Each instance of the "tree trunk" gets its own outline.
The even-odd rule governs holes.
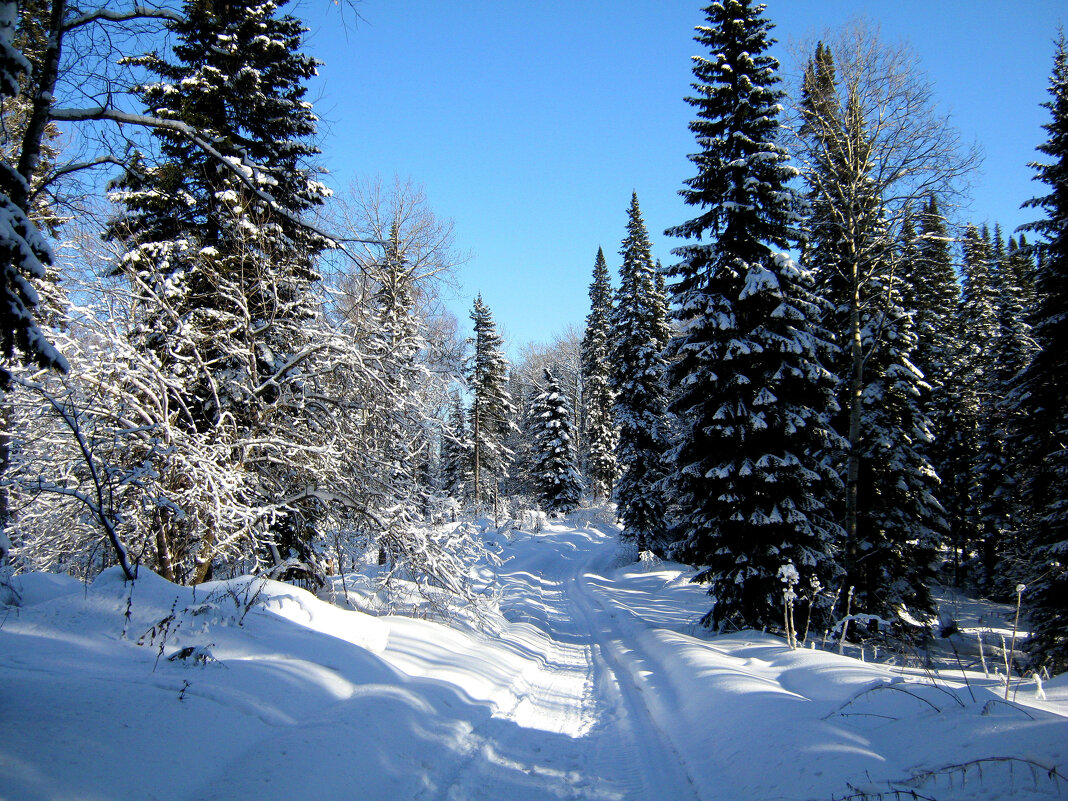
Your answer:
[[[856,565],[858,549],[858,525],[860,450],[862,431],[862,413],[864,366],[861,328],[859,266],[855,259],[852,267],[853,289],[850,312],[850,342],[851,372],[849,386],[849,408],[848,441],[849,448],[847,459],[845,526],[846,536],[847,570],[852,574]],[[851,575],[851,579],[855,582],[857,577]]]
[[[3,396],[4,392],[0,391],[0,433],[0,534],[6,533],[13,518],[10,502],[10,492],[7,486],[3,481],[10,467],[11,447],[12,437],[10,431],[12,410],[10,405]],[[6,555],[0,548],[0,564],[4,559]]]
[[[48,40],[38,72],[33,77],[35,83],[32,100],[32,108],[23,138],[18,164],[18,171],[25,182],[25,187],[13,187],[11,200],[24,211],[29,212],[30,199],[24,190],[30,187],[39,163],[58,77],[63,33],[63,21],[66,10],[66,0],[53,0],[48,25]]]
[[[481,497],[480,476],[480,416],[477,400],[474,406],[473,423],[474,459],[474,499],[476,508],[479,505]]]
[[[166,529],[167,527],[164,521],[157,515],[155,536],[157,553],[157,562],[160,576],[173,583],[176,582]]]

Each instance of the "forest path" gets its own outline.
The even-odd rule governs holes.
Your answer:
[[[660,667],[641,646],[639,633],[650,625],[638,610],[658,613],[654,596],[631,592],[624,603],[614,596],[610,573],[617,554],[614,536],[595,527],[549,522],[539,533],[518,535],[530,540],[511,550],[513,555],[499,570],[504,615],[514,624],[502,635],[518,647],[541,651],[546,669],[512,682],[518,701],[516,707],[505,714],[518,726],[488,726],[478,736],[492,738],[482,743],[440,798],[453,800],[482,798],[479,788],[500,787],[504,774],[523,770],[528,778],[514,785],[510,801],[520,798],[551,798],[688,801],[715,796],[699,795],[675,743],[680,734],[672,698],[656,685]],[[659,589],[664,583],[654,579],[649,589]]]

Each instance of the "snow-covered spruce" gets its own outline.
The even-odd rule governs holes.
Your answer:
[[[597,252],[589,293],[591,305],[581,345],[581,366],[584,409],[583,430],[583,468],[595,504],[611,497],[612,489],[619,472],[615,451],[618,435],[612,416],[614,394],[611,388],[611,364],[609,358],[613,304],[608,266],[601,248]]]
[[[52,261],[52,250],[28,215],[29,186],[27,180],[5,159],[0,164],[0,359],[26,362],[63,371],[68,370],[68,362],[44,335],[34,311],[40,301],[33,281],[45,278],[46,268]],[[18,3],[7,0],[0,2],[0,99],[18,96],[20,78],[31,71],[31,65],[15,44],[14,37],[18,16]],[[0,389],[7,387],[11,372],[0,363]]]
[[[796,174],[780,144],[777,62],[768,54],[770,23],[748,1],[728,0],[707,7],[707,25],[698,28],[697,39],[712,56],[694,58],[697,119],[690,124],[702,151],[690,158],[699,169],[681,195],[700,210],[699,217],[667,231],[670,235],[703,241],[676,249],[681,262],[668,269],[675,333],[667,349],[678,441],[668,455],[671,469],[666,482],[673,506],[675,553],[703,568],[695,580],[707,583],[715,604],[704,621],[711,626],[781,627],[784,603],[777,570],[787,561],[827,585],[837,577],[833,551],[842,533],[831,511],[840,483],[827,455],[839,442],[827,423],[834,408],[834,378],[823,366],[830,348],[819,322],[823,308],[812,290],[812,276],[781,251],[791,244],[799,218],[789,182]]]
[[[1030,200],[1027,205],[1043,211],[1043,217],[1025,227],[1042,237],[1037,244],[1042,261],[1037,280],[1038,300],[1032,332],[1039,349],[1021,376],[1018,393],[1026,412],[1021,425],[1026,500],[1035,517],[1030,549],[1034,557],[1033,571],[1034,579],[1028,592],[1035,635],[1031,648],[1036,657],[1055,671],[1068,668],[1068,531],[1068,406],[1064,391],[1068,383],[1068,185],[1068,44],[1062,31],[1058,40],[1046,106],[1052,118],[1044,127],[1050,136],[1037,149],[1047,158],[1034,164],[1038,178],[1049,187],[1049,194]]]
[[[666,506],[659,484],[664,475],[664,454],[669,446],[665,413],[664,360],[661,352],[668,339],[664,297],[660,290],[651,255],[651,246],[635,192],[628,210],[627,235],[622,244],[621,282],[612,316],[611,343],[611,388],[615,396],[612,414],[618,433],[616,460],[621,473],[613,489],[619,517],[623,524],[622,538],[635,542],[639,552],[650,551],[662,552],[665,546]]]
[[[581,500],[582,484],[576,461],[573,413],[556,377],[547,368],[544,372],[544,389],[532,401],[530,413],[533,431],[533,449],[535,462],[534,481],[545,509],[549,511],[566,513],[575,509]]]
[[[507,477],[512,454],[505,444],[506,435],[516,427],[513,418],[516,410],[507,387],[509,364],[502,350],[503,340],[498,333],[491,311],[479,295],[475,299],[471,315],[474,326],[474,337],[469,340],[474,350],[467,367],[467,377],[472,399],[469,415],[469,429],[472,443],[471,454],[472,495],[476,505],[497,500],[498,482]]]

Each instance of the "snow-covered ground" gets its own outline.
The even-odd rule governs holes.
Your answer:
[[[89,587],[55,575],[21,577],[22,608],[0,611],[0,797],[6,801],[275,799],[492,800],[597,799],[627,801],[872,798],[916,797],[941,799],[1056,798],[1067,794],[1068,681],[1064,676],[1046,682],[1042,701],[1033,681],[1014,688],[1015,701],[1004,702],[997,678],[976,670],[954,675],[876,664],[821,651],[791,650],[778,638],[756,633],[710,637],[695,625],[709,601],[682,566],[622,564],[611,529],[575,518],[533,534],[516,532],[501,549],[500,603],[488,605],[477,627],[463,614],[450,623],[341,610],[289,585],[248,579],[187,589],[146,573],[132,587],[108,571]]]

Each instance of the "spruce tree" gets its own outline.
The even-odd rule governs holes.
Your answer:
[[[512,454],[505,444],[506,436],[516,428],[514,421],[515,409],[511,396],[507,389],[509,364],[502,351],[503,340],[498,333],[491,311],[483,302],[480,293],[474,302],[471,315],[474,325],[474,337],[468,341],[475,347],[467,371],[469,386],[473,396],[469,414],[469,427],[472,443],[472,494],[476,505],[491,497],[496,502],[499,481],[507,477]]]
[[[544,388],[532,401],[530,414],[533,429],[534,479],[543,506],[547,511],[568,513],[576,508],[581,500],[582,484],[576,461],[573,413],[556,377],[547,368],[544,372]]]
[[[965,551],[972,550],[979,555],[980,583],[988,591],[995,550],[994,533],[987,528],[980,509],[992,478],[984,473],[985,447],[992,446],[997,438],[997,423],[993,416],[993,375],[998,334],[996,276],[994,253],[988,230],[968,224],[961,239],[962,263],[962,286],[960,312],[962,344],[958,367],[962,387],[958,401],[956,450],[965,472],[957,480],[965,484],[961,492],[962,536]]]
[[[1037,148],[1047,159],[1032,164],[1038,179],[1048,186],[1049,194],[1031,199],[1024,206],[1041,210],[1043,217],[1023,227],[1039,236],[1040,267],[1037,276],[1037,302],[1032,333],[1038,349],[1021,377],[1019,394],[1025,410],[1022,446],[1026,468],[1025,498],[1036,519],[1030,535],[1031,549],[1036,558],[1026,597],[1031,607],[1032,638],[1029,646],[1038,661],[1057,673],[1068,668],[1068,520],[1068,401],[1064,392],[1068,384],[1068,47],[1062,30],[1058,40],[1049,89],[1051,97],[1043,104],[1052,117],[1044,126],[1049,138]]]
[[[371,471],[382,508],[390,511],[383,518],[389,529],[379,534],[380,554],[396,554],[401,549],[397,539],[413,523],[415,509],[427,509],[428,487],[424,480],[428,464],[429,443],[425,431],[425,416],[417,400],[427,372],[418,357],[425,351],[425,343],[420,334],[415,309],[415,284],[418,270],[401,250],[399,222],[394,220],[382,259],[368,268],[368,275],[376,284],[370,303],[371,323],[366,346],[367,356],[374,361],[381,385],[373,397],[365,399],[367,421],[363,445],[371,457]]]
[[[516,409],[512,419],[513,425],[504,441],[505,447],[511,452],[508,478],[503,485],[508,496],[530,498],[532,503],[539,493],[534,477],[536,466],[536,456],[534,445],[535,422],[531,414],[533,400],[541,390],[535,383],[533,375],[526,375],[517,367],[513,366],[509,373],[508,392]]]
[[[609,358],[612,313],[613,309],[609,272],[603,252],[599,247],[595,262],[592,281],[589,292],[591,305],[582,342],[581,361],[583,396],[585,411],[583,434],[585,475],[595,502],[601,502],[611,497],[612,488],[618,472],[615,454],[616,443],[618,438],[612,417],[613,395],[611,388],[611,369]]]
[[[960,288],[955,270],[951,246],[953,241],[935,196],[931,194],[917,216],[918,224],[915,259],[905,259],[903,265],[908,307],[913,313],[917,345],[910,358],[923,375],[928,388],[921,398],[921,409],[930,421],[933,438],[929,451],[931,463],[941,482],[936,494],[945,509],[946,531],[952,551],[955,581],[960,581],[961,558],[971,536],[967,523],[970,500],[969,465],[960,439],[966,431],[961,415],[971,388],[963,372],[962,351],[967,341],[961,336],[959,319]]]
[[[636,543],[639,552],[663,550],[666,536],[666,506],[659,484],[664,475],[663,459],[667,446],[665,418],[664,361],[661,353],[664,343],[663,311],[664,301],[658,290],[647,229],[643,220],[635,192],[628,211],[627,234],[620,250],[623,260],[620,270],[621,281],[612,318],[611,361],[612,365],[611,388],[615,395],[613,418],[618,431],[616,460],[621,472],[614,489],[619,518],[623,524],[622,538]]]
[[[987,594],[1002,600],[1012,600],[1016,583],[1027,581],[1026,550],[1021,535],[1031,517],[1021,498],[1021,476],[1024,471],[1012,441],[1013,433],[1025,422],[1022,409],[1014,393],[1018,376],[1034,356],[1035,346],[1026,317],[1027,289],[1019,284],[1021,264],[1013,265],[1015,245],[1011,240],[1008,252],[995,245],[994,253],[999,255],[994,273],[995,339],[988,345],[993,355],[983,382],[984,394],[988,401],[978,427],[978,455],[976,466],[978,492],[977,515],[983,536],[981,586]]]
[[[779,571],[787,563],[827,584],[836,572],[832,550],[841,533],[830,512],[831,499],[841,484],[826,455],[837,440],[827,425],[835,383],[821,362],[829,349],[810,275],[784,252],[796,238],[797,215],[794,196],[788,184],[796,173],[780,143],[778,62],[769,55],[771,23],[761,16],[763,7],[743,0],[726,0],[706,8],[707,21],[695,37],[712,56],[694,58],[696,120],[689,125],[702,151],[690,157],[699,170],[681,193],[701,214],[667,234],[701,241],[676,249],[682,261],[668,270],[676,335],[667,347],[679,441],[669,454],[670,472],[667,482],[677,519],[673,529],[677,552],[703,567],[694,581],[707,582],[715,605],[704,621],[721,628],[728,624],[757,627],[781,625],[783,598]]]

